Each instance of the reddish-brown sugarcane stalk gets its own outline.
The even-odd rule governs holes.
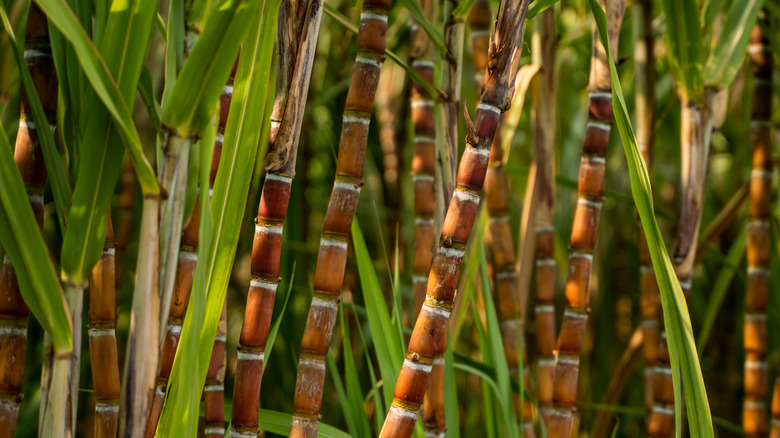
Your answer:
[[[399,125],[404,122],[409,113],[402,96],[406,95],[406,85],[404,80],[399,80],[407,74],[397,65],[388,65],[383,69],[375,100],[376,115],[379,137],[379,141],[383,156],[382,163],[384,167],[383,178],[389,217],[388,225],[396,224],[401,197],[399,182],[402,155],[398,145],[405,144],[405,130],[399,129]],[[392,248],[395,241],[395,226],[393,225],[387,240]],[[403,256],[399,256],[399,264],[403,260]]]
[[[555,32],[555,11],[551,7],[536,20],[532,44],[533,62],[541,67],[533,88],[533,105],[532,120],[534,132],[534,149],[537,177],[536,181],[539,197],[537,205],[535,230],[536,238],[535,266],[536,270],[535,298],[535,320],[538,355],[538,399],[540,414],[546,423],[553,401],[553,384],[555,373],[555,347],[556,337],[554,297],[555,293],[556,263],[554,256],[554,240],[553,213],[555,198],[555,186],[554,182],[555,168],[554,162],[555,154],[555,72],[554,68],[556,51]]]
[[[548,425],[550,438],[566,438],[577,435],[576,407],[580,357],[588,320],[590,287],[590,276],[604,189],[605,159],[612,121],[611,79],[604,48],[599,41],[597,30],[594,23],[590,77],[588,89],[589,93],[589,119],[586,129],[579,172],[578,197],[570,243],[569,265],[566,288],[567,307],[564,313],[562,326],[558,341],[558,350],[553,393],[554,408],[551,412]],[[606,10],[609,41],[613,53],[617,53],[617,43],[625,6],[624,0],[601,0],[599,5]]]
[[[427,276],[431,266],[436,241],[435,236],[437,230],[435,218],[437,206],[435,184],[436,152],[436,124],[433,99],[427,91],[417,83],[413,83],[411,91],[411,113],[414,132],[414,155],[412,163],[412,176],[414,192],[415,229],[413,268],[413,277],[415,320],[425,300]],[[426,433],[431,436],[439,436],[445,430],[443,387],[443,368],[439,366],[429,384],[424,401],[424,419],[423,423]],[[415,71],[432,84],[435,64],[431,57],[430,41],[427,35],[415,22],[412,28],[412,39],[410,51],[411,64]],[[422,0],[421,5],[429,20],[435,21],[435,2],[428,0]]]
[[[255,230],[251,260],[251,277],[244,320],[239,342],[232,410],[231,436],[240,438],[258,435],[258,418],[260,390],[264,361],[264,353],[270,328],[277,286],[281,279],[279,275],[283,227],[295,171],[296,157],[322,11],[322,3],[305,1],[297,2],[283,1],[280,9],[278,43],[282,47],[277,76],[277,93],[271,118],[270,149],[264,160],[266,175],[262,190]]]
[[[414,194],[415,229],[413,267],[414,300],[415,318],[424,303],[427,277],[433,257],[435,241],[434,221],[435,205],[435,182],[436,138],[434,102],[429,93],[417,83],[412,83],[411,92],[411,114],[414,133],[414,151],[411,170]],[[415,71],[432,84],[434,72],[434,64],[430,55],[430,41],[426,33],[415,22],[413,26],[410,52],[411,64]],[[432,10],[433,1],[423,0],[420,5],[426,10]],[[432,13],[427,18],[432,19]]]
[[[391,0],[369,0],[364,3],[357,39],[357,55],[344,111],[342,130],[337,161],[336,176],[324,223],[314,278],[314,294],[304,331],[297,374],[291,437],[313,437],[317,434],[325,371],[325,360],[337,314],[338,302],[343,284],[349,236],[360,193],[370,118],[387,40],[387,14],[391,4]]]
[[[774,383],[772,400],[771,403],[771,412],[770,435],[769,433],[770,438],[780,438],[780,368],[778,374]]]
[[[752,171],[751,175],[747,251],[747,283],[744,322],[744,340],[745,352],[744,375],[743,428],[747,437],[765,437],[767,430],[766,408],[765,403],[768,385],[766,312],[769,293],[770,227],[772,196],[772,152],[771,129],[773,55],[767,39],[762,32],[761,26],[757,24],[752,33],[748,51],[753,77],[753,91],[751,113]]]
[[[412,434],[427,385],[435,357],[443,342],[467,243],[474,223],[487,170],[492,141],[501,113],[507,109],[512,98],[513,87],[519,61],[523,25],[529,0],[510,0],[501,2],[488,56],[488,66],[484,89],[473,123],[467,123],[467,144],[457,172],[456,185],[445,219],[441,238],[429,276],[426,299],[414,328],[405,359],[395,387],[394,399],[379,437],[408,437]]]
[[[48,121],[28,120],[26,113],[26,97],[23,90],[21,116],[14,151],[14,159],[20,171],[39,229],[43,226],[43,193],[47,175],[43,154],[36,129],[53,129],[56,121],[57,90],[58,84],[50,47],[47,19],[36,5],[32,4],[29,12],[25,39],[25,59]],[[30,312],[21,295],[15,272],[6,254],[0,269],[0,437],[14,437],[22,395],[23,372],[27,342],[27,322]]]
[[[90,359],[95,399],[96,398],[94,432],[94,437],[115,437],[117,433],[120,390],[120,383],[116,336],[115,335],[116,311],[115,248],[113,227],[109,213],[106,238],[102,255],[90,274],[89,285],[89,323],[88,327]]]
[[[492,237],[493,285],[502,340],[509,371],[516,378],[520,378],[519,373],[520,359],[526,364],[527,358],[525,349],[523,316],[526,303],[522,302],[510,221],[509,220],[509,182],[504,167],[504,155],[501,143],[497,137],[493,140],[485,182],[485,195],[489,220],[489,227]],[[512,393],[516,417],[523,420],[518,429],[522,427],[525,437],[534,437],[533,408],[532,403],[525,403],[521,395]],[[530,388],[529,367],[523,367],[523,377],[526,388]]]
[[[226,299],[223,309],[218,327],[207,374],[207,378],[203,393],[205,426],[204,431],[205,438],[223,438],[225,435],[224,412],[224,386],[226,366],[227,305]]]

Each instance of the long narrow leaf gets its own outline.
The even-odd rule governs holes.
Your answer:
[[[112,116],[133,163],[140,184],[144,192],[148,194],[159,194],[159,188],[155,174],[151,166],[144,156],[140,139],[135,129],[132,116],[127,104],[116,84],[112,78],[106,65],[71,9],[63,0],[36,0],[36,2],[45,13],[49,19],[71,43],[77,55],[85,74],[88,78],[93,88]]]
[[[704,70],[704,82],[706,86],[718,89],[726,87],[730,84],[736,75],[742,62],[745,57],[750,35],[755,25],[763,0],[736,0],[731,5],[726,16],[726,19],[714,50],[710,54],[707,59]]]
[[[400,2],[410,13],[426,33],[438,52],[443,55],[447,53],[447,48],[444,43],[443,36],[438,30],[426,17],[418,0],[400,0]]]
[[[686,302],[664,244],[662,236],[654,215],[651,184],[646,164],[638,147],[625,102],[619,78],[610,49],[606,41],[606,16],[595,0],[589,0],[597,25],[600,38],[605,47],[610,67],[612,83],[613,111],[627,159],[633,196],[647,240],[653,265],[661,294],[664,319],[667,330],[667,339],[673,374],[675,397],[679,399],[683,389],[681,383],[685,386],[684,394],[691,436],[709,437],[714,435],[709,406]],[[677,414],[676,419],[679,428],[681,417]],[[676,403],[677,410],[681,403]]]
[[[666,25],[670,67],[676,80],[679,84],[681,97],[684,102],[700,103],[703,98],[703,87],[701,53],[701,41],[699,25],[697,2],[688,1],[663,0],[662,3],[667,21]]]
[[[213,115],[219,97],[233,67],[242,40],[259,9],[260,2],[248,0],[227,0],[222,2],[209,15],[203,31],[183,66],[170,97],[163,110],[163,125],[174,132],[181,138],[198,137]]]
[[[117,126],[105,111],[96,111],[86,123],[86,130],[80,148],[77,177],[73,197],[73,205],[69,218],[69,226],[64,237],[61,256],[63,275],[75,284],[83,284],[101,254],[106,232],[107,216],[111,198],[118,179],[124,152]],[[98,44],[106,66],[117,81],[121,102],[130,101],[134,99],[144,60],[151,37],[155,0],[126,0],[127,2],[115,2],[108,13],[107,26]],[[91,93],[84,101],[99,108],[100,103],[95,95]],[[131,126],[131,130],[135,134],[135,127]]]
[[[261,409],[259,417],[259,425],[261,429],[267,432],[286,436],[289,435],[292,421],[292,416],[291,414]],[[350,438],[350,435],[332,426],[323,423],[319,423],[318,438]]]
[[[362,292],[364,296],[369,324],[383,383],[383,391],[386,405],[388,406],[392,403],[396,377],[401,368],[404,352],[403,339],[399,339],[399,334],[393,325],[390,312],[387,308],[371,257],[357,219],[352,223],[352,234]]]

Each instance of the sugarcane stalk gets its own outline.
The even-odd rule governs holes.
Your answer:
[[[56,121],[57,99],[57,79],[52,56],[46,17],[36,5],[31,5],[27,20],[25,47],[25,59],[48,120],[34,121],[29,118],[26,93],[22,89],[22,105],[14,152],[14,159],[20,171],[38,227],[42,229],[44,217],[43,193],[47,175],[42,149],[36,129],[54,129]],[[0,436],[14,436],[22,395],[23,372],[27,343],[27,322],[30,312],[21,295],[15,271],[8,256],[4,254],[0,272],[0,356]],[[60,394],[52,394],[52,397],[67,396],[70,391]],[[43,392],[53,389],[44,387]]]
[[[414,132],[414,154],[411,173],[413,182],[414,196],[415,227],[413,268],[414,318],[416,319],[424,302],[427,283],[427,277],[433,258],[435,235],[440,228],[435,219],[443,216],[442,202],[437,202],[436,177],[436,124],[433,97],[417,83],[413,83],[411,93],[411,113]],[[443,394],[443,369],[436,369],[435,376],[429,383],[423,408],[424,416],[423,424],[426,432],[432,436],[438,436],[445,429]],[[413,22],[410,49],[411,65],[415,71],[433,85],[435,63],[432,58],[430,38],[417,24]],[[428,20],[435,21],[436,5],[434,1],[424,0],[420,3]]]
[[[459,0],[446,0],[444,4],[444,42],[448,52],[444,55],[441,73],[441,87],[446,95],[439,107],[439,114],[443,121],[440,125],[441,131],[437,133],[437,142],[442,146],[438,146],[437,165],[439,171],[436,175],[441,175],[438,184],[443,187],[437,201],[444,206],[442,211],[447,211],[456,183],[457,160],[459,139],[458,135],[459,117],[461,113],[461,101],[462,63],[465,32],[465,23],[463,19],[454,17],[453,12],[459,5]],[[437,218],[437,230],[441,227],[442,218]]]
[[[165,397],[167,386],[181,334],[182,326],[193,281],[193,275],[197,261],[199,217],[198,203],[196,202],[192,215],[185,227],[180,242],[180,251],[177,263],[177,275],[170,306],[169,316],[166,325],[160,356],[160,362],[154,394],[145,433],[146,438],[154,437]]]
[[[168,318],[170,308],[168,304],[171,300],[177,275],[178,260],[184,221],[185,195],[187,182],[190,152],[194,138],[190,137],[182,137],[172,132],[166,135],[166,139],[163,145],[163,159],[161,168],[160,183],[170,195],[161,201],[160,248],[160,284],[162,308],[160,314],[160,325],[164,326]],[[164,331],[159,334],[161,344],[165,335]]]
[[[636,24],[636,41],[634,49],[636,96],[636,131],[637,144],[650,171],[652,164],[654,136],[655,84],[655,71],[654,38],[652,26],[653,12],[653,1],[643,0],[638,7],[634,8],[634,20]],[[660,295],[651,261],[649,249],[641,223],[638,223],[638,247],[640,266],[639,279],[641,323],[644,335],[642,350],[645,363],[644,377],[645,381],[645,406],[649,415],[652,411],[653,401],[654,369],[657,358],[659,335]]]
[[[159,348],[149,348],[149,345],[159,345],[161,303],[159,273],[159,240],[160,198],[154,194],[145,194],[143,198],[138,250],[133,305],[131,313],[127,351],[123,371],[120,398],[119,423],[119,436],[138,436],[144,429],[153,404],[153,397],[160,358]],[[144,354],[142,361],[135,356]]]
[[[382,72],[375,100],[376,117],[380,147],[382,152],[383,176],[386,199],[388,232],[385,236],[392,251],[396,236],[396,226],[400,212],[401,194],[399,180],[403,157],[399,145],[406,144],[406,130],[404,129],[410,108],[405,105],[402,96],[406,96],[408,89],[405,80],[398,80],[405,77],[406,73],[398,64],[388,64]],[[399,253],[399,264],[405,258]],[[404,249],[399,247],[399,252]],[[395,256],[391,255],[390,260]]]
[[[520,379],[520,366],[528,361],[525,348],[524,323],[526,300],[522,293],[519,275],[519,266],[515,252],[509,215],[510,199],[509,180],[505,170],[505,163],[508,157],[508,150],[504,151],[500,128],[493,139],[486,175],[484,188],[489,227],[492,243],[489,247],[492,261],[492,282],[498,319],[500,325],[502,342],[509,371],[514,378]],[[526,403],[520,394],[513,393],[513,404],[518,422],[518,428],[525,437],[535,437],[532,403]],[[524,387],[530,388],[530,369],[522,366]],[[536,180],[533,171],[528,181]],[[531,192],[535,191],[535,184],[530,184]],[[503,116],[500,123],[502,125],[507,121]],[[525,200],[530,201],[530,196]]]
[[[449,0],[444,2],[444,42],[447,52],[442,59],[442,88],[446,95],[439,107],[439,123],[435,125],[434,141],[436,145],[434,153],[435,160],[432,198],[428,208],[434,210],[431,219],[432,233],[439,234],[455,187],[455,176],[457,164],[458,134],[461,88],[462,65],[465,25],[463,20],[454,16],[453,12],[459,4],[459,0]],[[444,413],[444,377],[443,356],[446,345],[446,337],[442,337],[433,360],[431,374],[424,397],[423,422],[426,432],[432,436],[443,436],[446,427]],[[435,240],[429,248],[429,259],[427,264],[415,278],[415,306],[418,316],[424,302],[427,288],[427,278],[424,273],[430,271]],[[433,76],[433,63],[427,73]]]
[[[751,174],[747,250],[747,286],[745,299],[744,336],[745,355],[744,372],[743,428],[747,437],[765,436],[767,431],[766,410],[765,402],[768,390],[767,337],[766,315],[769,292],[770,258],[770,226],[772,202],[772,152],[771,129],[773,55],[767,39],[762,32],[761,26],[757,24],[753,30],[748,50],[753,79],[753,89],[751,113],[752,170]]]
[[[548,425],[550,438],[566,438],[577,435],[577,412],[576,407],[580,357],[588,320],[590,291],[590,275],[604,191],[605,160],[613,118],[612,113],[611,80],[604,47],[600,43],[594,22],[593,29],[591,67],[588,89],[589,93],[589,120],[586,128],[579,173],[578,196],[570,242],[569,265],[566,288],[567,304],[557,345],[558,350],[553,393],[554,408],[550,413]],[[612,52],[617,54],[617,44],[625,6],[624,0],[607,0],[598,2],[607,13],[608,36]]]
[[[106,238],[101,258],[91,272],[89,282],[89,321],[88,325],[90,360],[95,398],[96,402],[95,408],[94,437],[115,437],[117,433],[119,408],[120,386],[116,334],[115,336],[116,314],[115,246],[113,227],[109,213]]]
[[[322,2],[282,2],[279,15],[279,46],[285,48],[280,54],[277,77],[277,92],[271,117],[270,147],[263,163],[266,173],[257,214],[251,260],[251,277],[244,320],[239,341],[233,398],[231,436],[240,438],[257,436],[258,430],[258,413],[265,348],[270,328],[277,286],[281,280],[279,276],[283,227],[294,177],[298,147],[322,13]],[[313,424],[315,435],[317,425]],[[362,154],[359,159],[362,165]],[[293,420],[293,431],[296,424]]]
[[[223,438],[225,435],[224,412],[224,387],[226,367],[227,366],[226,357],[227,313],[227,301],[226,299],[220,319],[209,365],[203,397],[204,405],[204,417],[205,423],[204,434],[205,438]]]
[[[364,3],[357,39],[357,55],[344,112],[334,186],[327,209],[314,277],[314,294],[304,331],[295,389],[293,420],[290,437],[313,437],[317,434],[325,371],[325,358],[335,322],[341,290],[343,285],[347,251],[347,243],[361,189],[369,123],[385,49],[387,36],[387,15],[390,5],[390,0],[370,0]]]
[[[555,199],[555,104],[555,56],[556,52],[555,33],[555,11],[551,8],[543,13],[534,25],[532,44],[533,62],[540,66],[540,73],[533,86],[533,100],[532,121],[534,132],[534,160],[536,165],[538,200],[536,208],[535,235],[536,242],[535,259],[536,276],[535,291],[536,302],[534,310],[538,353],[538,399],[540,414],[546,422],[553,402],[553,383],[555,375],[555,342],[556,338],[555,317],[555,290],[556,262],[554,256],[554,238],[553,215]]]
[[[435,243],[434,231],[435,195],[436,137],[434,103],[432,96],[419,84],[412,82],[410,102],[412,123],[414,135],[413,139],[414,147],[411,172],[414,194],[415,231],[414,242],[413,273],[415,318],[423,304],[428,273],[433,257],[433,247]],[[431,56],[430,41],[426,33],[415,22],[412,27],[412,40],[410,44],[411,67],[429,82],[433,84],[434,64]],[[429,12],[426,18],[432,20],[434,1],[422,0],[421,5],[422,9]]]
[[[490,147],[501,113],[507,109],[512,99],[513,87],[519,61],[523,25],[529,2],[513,0],[501,2],[488,56],[487,76],[483,93],[473,123],[467,123],[467,144],[457,172],[457,184],[445,217],[441,240],[430,271],[426,299],[414,328],[405,359],[396,383],[393,402],[379,437],[407,437],[411,436],[432,369],[435,356],[440,353],[454,299],[461,266],[476,215],[490,155]]]

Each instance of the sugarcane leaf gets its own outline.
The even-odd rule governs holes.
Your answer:
[[[512,400],[511,378],[507,362],[505,358],[506,353],[502,341],[503,332],[501,330],[492,293],[485,253],[483,245],[479,245],[475,248],[480,269],[480,275],[482,286],[481,291],[484,302],[486,330],[486,342],[480,344],[480,349],[491,357],[491,363],[495,371],[495,376],[498,401],[500,407],[501,423],[505,426],[507,437],[516,437],[518,430],[518,420],[515,416]],[[502,306],[507,304],[497,303]],[[522,360],[522,356],[517,359]]]
[[[444,355],[444,405],[446,432],[448,437],[455,438],[460,438],[460,427],[458,407],[457,388],[457,383],[455,378],[453,341],[452,337],[448,337],[447,342],[447,346]]]
[[[553,6],[561,0],[535,0],[529,5],[526,17],[527,21],[528,20],[543,12],[547,9]]]
[[[701,39],[699,25],[697,2],[689,1],[661,0],[666,18],[666,34],[669,53],[668,57],[672,73],[679,86],[679,92],[684,102],[701,103],[703,98],[703,83],[701,53]]]
[[[192,290],[203,290],[206,295],[205,317],[196,321],[189,312],[184,321],[179,352],[184,348],[191,348],[191,336],[197,339],[198,362],[202,365],[194,374],[189,369],[190,365],[180,360],[177,353],[168,385],[190,385],[201,391],[205,383],[207,368],[232,268],[258,146],[264,150],[267,145],[269,122],[266,112],[273,51],[273,44],[280,0],[266,0],[254,15],[249,32],[244,37],[242,52],[234,83],[234,91],[225,133],[222,152],[211,203],[212,217],[212,235],[208,246],[201,245],[205,250],[196,267]],[[175,421],[175,406],[186,401],[172,395],[166,398],[161,415],[157,433],[161,436],[173,436]]]
[[[124,152],[117,123],[112,123],[109,113],[96,110],[87,121],[82,144],[79,145],[79,162],[68,228],[64,236],[61,255],[63,276],[77,284],[83,284],[87,279],[89,273],[101,254],[106,232],[108,208],[118,179]],[[97,44],[106,66],[117,82],[120,102],[133,101],[151,36],[156,0],[123,0],[114,2],[108,12],[106,28]],[[92,107],[101,108],[100,100],[91,92],[84,101]],[[138,137],[130,119],[130,130]],[[157,183],[152,172],[155,188]]]
[[[140,184],[145,194],[159,194],[159,188],[155,174],[149,163],[144,156],[140,139],[135,129],[131,113],[126,102],[131,100],[122,98],[123,94],[117,86],[101,56],[76,18],[70,7],[62,0],[36,0],[36,2],[45,13],[49,19],[70,42],[92,87],[111,115],[133,163]],[[130,50],[141,50],[146,51],[146,45],[139,44],[134,39],[131,45],[129,40],[115,40],[114,43]],[[125,4],[117,4],[117,10]],[[124,56],[122,52],[114,56]],[[125,29],[114,29],[119,32]],[[131,90],[135,91],[135,84]],[[132,23],[134,28],[137,23]],[[137,34],[132,38],[138,38]],[[153,12],[156,8],[152,7]]]
[[[467,16],[470,12],[473,6],[476,2],[476,0],[465,0],[458,3],[454,10],[452,10],[452,17],[463,17]]]
[[[165,22],[159,12],[158,12],[154,22],[155,28],[162,39],[164,43],[167,43],[167,28]]]
[[[20,48],[14,34],[14,31],[4,6],[0,6],[0,16],[15,57],[16,62],[21,73],[21,78],[32,114],[28,115],[28,120],[30,115],[37,126],[36,132],[41,145],[51,188],[55,203],[60,229],[64,234],[67,222],[67,215],[70,208],[71,192],[64,167],[56,147],[53,131],[49,128],[49,124],[32,78],[24,58],[24,49]]]
[[[165,65],[164,76],[165,74],[165,88],[164,86],[161,102],[162,106],[167,107],[171,95],[176,83],[177,78],[184,62],[183,58],[184,50],[185,29],[184,6],[184,0],[170,0],[169,5],[168,21],[166,42]],[[160,119],[162,122],[162,115]]]
[[[291,272],[285,297],[277,318],[271,327],[266,342],[266,347],[264,351],[264,359],[267,364],[270,357],[284,315],[286,311],[289,300],[291,296],[292,288],[294,281],[297,263],[293,262],[292,272]],[[265,373],[267,367],[263,367],[263,373]]]
[[[738,72],[746,53],[746,49],[759,12],[764,0],[735,0],[729,7],[724,24],[714,49],[707,58],[704,70],[704,82],[706,86],[719,89],[729,86]]]
[[[747,233],[744,229],[733,243],[727,257],[727,262],[723,266],[715,280],[709,297],[707,301],[707,306],[701,326],[698,332],[698,351],[700,356],[704,352],[717,316],[730,285],[731,285],[736,272],[742,260],[745,256],[745,250],[747,239]]]
[[[375,382],[368,396],[373,396],[376,408],[374,418],[375,418],[376,430],[381,430],[385,417],[385,413],[383,396],[380,393],[380,380],[377,379],[372,359],[369,353],[368,344],[360,324],[357,324],[357,330],[361,340],[362,349],[371,382]],[[342,302],[341,305],[346,308],[350,308],[360,317],[366,317],[365,308]]]
[[[660,292],[672,368],[675,397],[676,422],[678,431],[681,427],[680,400],[684,391],[690,432],[691,436],[714,436],[708,401],[700,366],[687,305],[664,244],[662,236],[654,215],[651,184],[646,164],[637,144],[615,65],[609,46],[606,41],[606,16],[595,0],[589,0],[597,25],[600,38],[605,47],[610,67],[612,83],[613,113],[622,141],[628,163],[632,193],[647,240],[654,269]]]
[[[388,407],[392,403],[396,377],[401,368],[404,355],[404,344],[392,322],[391,315],[385,303],[381,287],[367,246],[359,225],[359,221],[355,218],[352,225],[352,235],[360,282],[368,317],[368,321],[383,383],[383,390],[385,402]]]
[[[409,12],[426,33],[438,52],[443,55],[447,53],[447,49],[442,35],[439,31],[426,17],[418,0],[400,0],[400,4],[409,11]]]
[[[509,110],[502,115],[503,120],[501,124],[501,146],[504,151],[504,165],[508,161],[511,143],[516,133],[521,117],[526,94],[532,80],[540,70],[540,66],[535,64],[526,64],[519,69],[515,81],[515,93]]]
[[[261,409],[259,415],[259,425],[261,429],[267,432],[285,436],[289,435],[292,421],[292,416],[291,414],[263,409]],[[350,438],[350,435],[334,427],[321,422],[319,425],[318,438]]]
[[[138,92],[145,107],[156,132],[159,132],[161,127],[161,108],[159,103],[155,97],[150,73],[147,68],[143,68],[138,83]]]
[[[721,12],[724,0],[704,0],[702,3],[700,24],[704,38],[704,41],[709,41],[709,39],[713,24],[716,22],[718,14]]]
[[[351,344],[351,339],[346,322],[344,306],[340,306],[339,319],[341,324],[344,371],[344,379],[346,383],[346,399],[340,402],[350,433],[355,436],[371,436],[371,431],[367,416],[365,414],[365,409],[363,405],[363,391],[358,378],[358,373],[355,364]],[[336,364],[332,359],[332,355],[329,352],[328,356],[331,373],[334,377],[338,374]]]
[[[223,0],[208,16],[203,31],[184,64],[163,110],[163,125],[180,138],[199,137],[214,113],[219,98],[232,69],[242,40],[257,13],[260,2],[248,0]]]
[[[50,336],[57,353],[66,353],[72,350],[72,334],[67,306],[50,258],[30,205],[21,175],[13,158],[12,149],[2,126],[0,124],[0,244],[9,258],[16,272],[21,294],[33,314]]]
[[[353,432],[357,430],[355,423],[355,417],[353,414],[352,404],[356,401],[348,399],[344,386],[344,383],[340,372],[330,372],[329,374],[332,379],[338,401],[341,408],[343,417],[348,429]],[[326,355],[326,367],[331,370],[338,370],[337,364],[333,358],[332,352],[328,351]],[[357,402],[362,402],[362,397],[358,397]]]

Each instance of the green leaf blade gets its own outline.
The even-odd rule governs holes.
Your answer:
[[[704,69],[704,82],[707,87],[718,89],[726,87],[732,82],[738,71],[746,54],[746,49],[749,42],[751,32],[756,23],[759,12],[764,0],[736,0],[729,7],[723,27],[715,47],[708,57]]]
[[[209,14],[203,32],[183,66],[163,111],[163,125],[181,138],[198,137],[209,122],[215,110],[219,98],[232,69],[242,41],[253,19],[257,19],[260,2],[245,0],[228,0],[223,2]]]

